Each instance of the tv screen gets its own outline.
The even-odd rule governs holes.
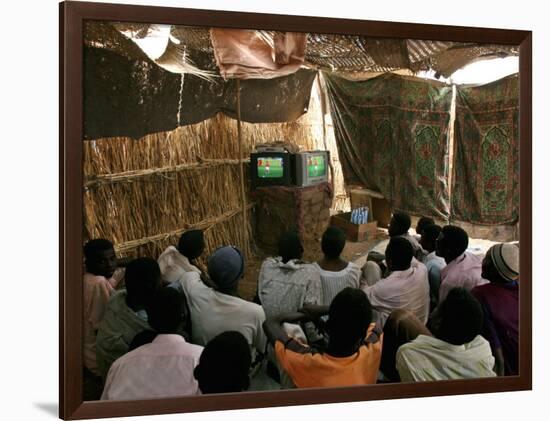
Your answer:
[[[328,151],[315,150],[317,151],[308,151],[300,152],[294,155],[293,163],[294,183],[298,186],[308,186],[328,181],[329,153]]]
[[[257,174],[259,178],[282,178],[284,174],[283,157],[273,157],[265,156],[263,157],[259,157],[257,161]]]
[[[250,154],[250,175],[251,187],[254,191],[257,187],[276,186],[287,186],[292,185],[291,153],[285,152],[265,151],[267,152],[254,152]]]
[[[314,177],[325,176],[326,172],[326,155],[316,155],[308,157],[308,162],[307,169],[308,177]]]

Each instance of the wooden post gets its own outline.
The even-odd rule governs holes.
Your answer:
[[[322,120],[323,142],[325,150],[329,150],[327,145],[326,120],[325,115],[327,111],[327,107],[325,94],[321,80],[321,73],[320,70],[317,74],[317,82],[320,102],[321,108]],[[336,196],[335,191],[335,172],[334,168],[332,164],[332,155],[329,159],[328,165],[330,170],[331,178],[331,185],[334,197]]]
[[[243,228],[243,235],[245,243],[248,243],[248,219],[247,210],[246,193],[245,186],[244,167],[242,145],[241,117],[240,92],[240,81],[241,80],[237,79],[237,115],[238,149],[240,164],[239,166],[240,170],[241,192],[242,196],[242,206]],[[245,252],[246,248],[242,251]]]

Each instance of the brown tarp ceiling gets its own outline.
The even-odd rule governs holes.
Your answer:
[[[166,50],[152,61],[132,40],[155,36],[155,25],[142,24],[87,22],[85,33],[85,72],[84,76],[85,102],[85,139],[115,136],[140,137],[149,133],[172,130],[180,125],[197,123],[222,112],[236,119],[236,80],[225,81],[220,77],[208,28],[172,26]],[[476,45],[450,42],[390,39],[378,39],[354,36],[307,34],[307,40],[304,65],[313,70],[302,69],[293,74],[272,79],[255,79],[241,80],[241,117],[243,121],[258,123],[292,121],[307,112],[312,84],[318,69],[352,77],[371,72],[385,72],[399,69],[414,72],[432,68],[446,77],[466,64],[481,58],[519,54],[515,46]],[[275,39],[277,32],[257,31],[261,37]]]
[[[118,136],[138,138],[150,133],[173,130],[181,125],[194,124],[212,117],[219,111],[233,118],[237,118],[237,80],[224,81],[220,78],[210,81],[188,74],[182,75],[168,72],[147,59],[133,59],[103,48],[85,47],[84,98],[84,139]],[[308,110],[312,84],[316,75],[315,71],[302,69],[291,75],[274,79],[241,80],[241,120],[253,123],[294,121]]]

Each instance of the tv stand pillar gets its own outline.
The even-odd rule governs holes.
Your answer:
[[[281,234],[287,231],[294,230],[300,235],[304,249],[304,260],[314,260],[321,256],[320,243],[322,235],[329,224],[333,194],[329,182],[324,182],[316,185],[303,187],[293,186],[280,186],[260,187],[252,192],[253,199],[256,203],[256,228],[254,237],[257,245],[266,253],[272,255],[278,255],[278,241]]]

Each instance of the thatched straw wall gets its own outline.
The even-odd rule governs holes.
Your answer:
[[[131,256],[145,255],[157,257],[167,245],[176,243],[180,232],[195,226],[206,230],[207,254],[214,248],[222,244],[235,244],[249,255],[253,252],[252,217],[248,217],[249,241],[244,240],[236,121],[220,114],[212,119],[193,125],[181,127],[171,132],[152,134],[138,140],[126,138],[110,138],[84,142],[84,169],[85,183],[84,206],[84,239],[102,237],[111,239],[120,255]],[[243,156],[247,157],[256,144],[268,141],[283,140],[300,145],[304,150],[323,148],[322,127],[318,104],[313,97],[310,111],[295,122],[278,124],[254,124],[242,123]],[[327,138],[335,152],[333,132],[329,129]],[[246,190],[248,195],[248,165],[245,166]],[[336,188],[336,195],[343,195],[343,185]],[[336,164],[336,176],[341,178],[341,171]],[[342,201],[341,196],[334,205]]]

